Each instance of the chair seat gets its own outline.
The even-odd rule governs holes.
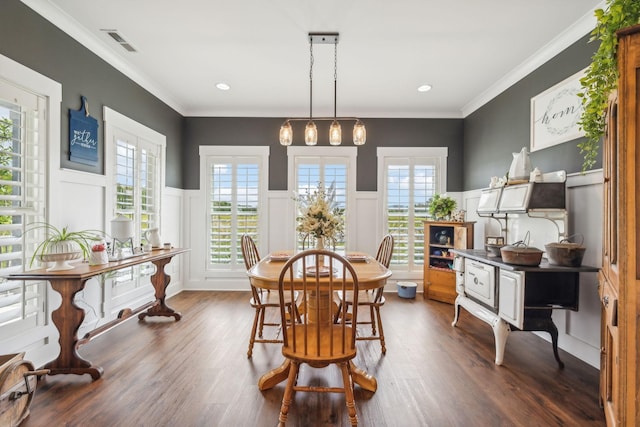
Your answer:
[[[309,339],[305,341],[305,325],[300,325],[296,324],[287,328],[286,333],[289,338],[289,343],[293,343],[293,328],[296,328],[296,338],[297,344],[295,350],[292,345],[287,346],[283,346],[282,352],[285,357],[312,365],[318,362],[324,362],[322,364],[337,363],[353,359],[356,355],[356,350],[351,341],[352,334],[351,327],[342,328],[340,325],[332,325],[330,329],[325,325],[321,327],[320,336],[320,351],[318,351],[318,341],[316,341],[316,334],[317,326],[311,325],[307,325],[307,332]],[[346,332],[344,338],[345,346],[342,346],[344,332]],[[333,334],[333,349],[330,344]]]
[[[382,306],[385,302],[384,296],[381,296],[380,301],[375,302],[375,291],[359,291],[358,298],[358,305],[377,305]],[[341,302],[346,299],[346,302],[349,303],[353,300],[353,291],[346,291],[346,298],[343,296],[341,291],[336,291],[336,295]]]
[[[252,296],[250,299],[250,303],[252,307],[256,308],[262,306],[275,307],[279,307],[280,303],[278,293],[272,292],[263,292],[261,296],[261,302],[257,302]],[[284,301],[286,305],[292,302],[290,295],[285,295]],[[294,293],[294,301],[297,301],[298,297],[298,293],[296,290]]]

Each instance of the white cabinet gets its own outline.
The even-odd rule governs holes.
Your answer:
[[[500,268],[499,281],[499,316],[507,322],[515,326],[519,329],[523,329],[524,321],[524,307],[525,281],[524,272],[520,271],[507,271]]]

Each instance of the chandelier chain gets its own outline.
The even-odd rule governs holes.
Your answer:
[[[337,115],[337,40],[335,44],[334,42],[334,120],[336,119]]]
[[[309,73],[310,85],[310,111],[309,120],[311,121],[313,116],[312,115],[312,109],[313,101],[312,103],[313,85],[313,67],[314,63],[313,48],[313,39],[311,39],[310,42],[310,69]]]

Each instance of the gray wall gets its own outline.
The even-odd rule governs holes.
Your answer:
[[[464,157],[463,161],[464,177],[463,190],[469,190],[487,187],[492,176],[503,176],[507,172],[513,158],[511,153],[520,151],[523,146],[530,148],[530,99],[588,66],[598,46],[596,42],[588,43],[589,36],[585,36],[469,116],[464,119]],[[533,167],[537,167],[546,172],[565,169],[568,173],[580,172],[583,158],[576,145],[584,139],[582,138],[531,153],[531,162]],[[601,152],[595,168],[601,168],[602,158]]]
[[[448,191],[462,191],[463,131],[463,119],[381,119],[361,118],[367,129],[367,141],[365,145],[358,147],[357,166],[357,191],[377,191],[377,147],[439,147],[444,146],[449,148],[448,167]],[[279,128],[285,119],[261,118],[213,118],[187,117],[185,125],[185,153],[184,182],[187,189],[199,189],[199,167],[198,146],[203,145],[270,145],[269,190],[287,190],[287,168],[286,147],[281,146],[278,141]],[[329,122],[317,122],[320,139],[317,145],[328,145],[328,130]],[[294,145],[301,145],[305,121],[293,122],[294,134]],[[343,122],[343,145],[352,147],[351,136],[352,122]]]
[[[183,117],[17,0],[1,0],[0,6],[0,53],[61,83],[63,88],[61,131],[61,167],[104,174],[104,143],[102,139],[102,105],[107,106],[167,136],[167,167],[166,184],[175,188],[194,189],[199,187],[199,171],[198,146],[203,145],[271,145],[269,189],[286,191],[286,149],[278,144],[278,132],[283,119],[271,118],[215,118]],[[511,152],[517,152],[524,146],[529,147],[529,104],[531,98],[587,66],[597,46],[586,36],[491,101],[464,119],[363,119],[367,127],[367,144],[358,149],[357,190],[362,191],[377,191],[376,147],[408,146],[413,147],[444,146],[449,148],[448,175],[448,191],[461,191],[486,187],[491,176],[506,174],[512,159]],[[68,110],[80,108],[80,95],[88,97],[91,115],[100,122],[99,163],[95,168],[68,161]],[[532,164],[545,171],[564,169],[569,173],[579,171],[583,162],[575,140],[531,154]],[[294,122],[295,144],[299,144],[304,122]],[[328,123],[320,123],[321,145],[327,145],[326,136]],[[345,136],[350,134],[350,123],[343,123]],[[600,159],[596,167],[602,167]],[[351,144],[346,137],[345,145]]]
[[[115,69],[18,0],[1,0],[0,5],[0,53],[62,84],[61,125],[61,167],[100,174],[104,174],[104,152],[102,107],[105,105],[167,136],[166,184],[173,187],[182,188],[182,116]],[[98,120],[99,130],[98,166],[89,166],[69,161],[69,109],[78,110],[81,105],[81,95],[88,99],[90,115]]]

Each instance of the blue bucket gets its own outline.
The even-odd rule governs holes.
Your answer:
[[[412,299],[416,297],[417,284],[414,282],[397,282],[397,286],[398,296],[402,298]]]

